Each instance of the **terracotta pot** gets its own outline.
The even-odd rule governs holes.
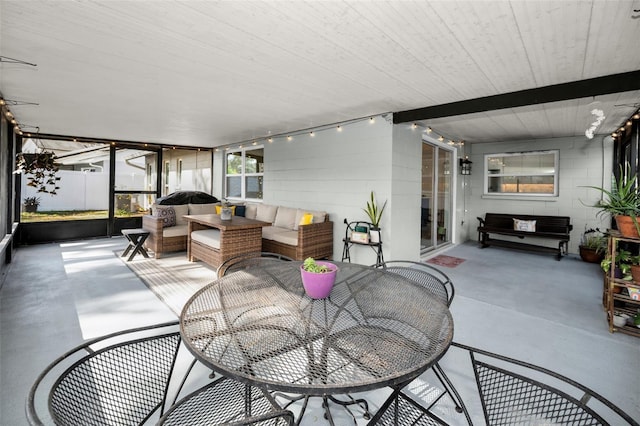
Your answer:
[[[603,258],[603,254],[599,253],[594,249],[582,246],[579,246],[579,253],[582,260],[589,263],[600,263]]]
[[[640,283],[640,265],[631,265],[631,273],[633,281],[637,283]]]
[[[619,231],[623,237],[632,238],[640,238],[640,236],[634,223],[632,218],[630,216],[617,215],[615,218],[617,227]]]

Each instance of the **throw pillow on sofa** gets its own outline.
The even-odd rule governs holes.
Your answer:
[[[308,210],[298,209],[296,215],[295,223],[293,229],[297,231],[300,225],[304,225],[302,222],[303,217],[307,214],[310,214],[314,217],[310,223],[320,223],[325,222],[326,212],[322,211],[314,211]]]
[[[176,214],[175,209],[171,206],[165,206],[159,205],[155,207],[154,214],[157,217],[161,218],[163,222],[163,228],[169,227],[176,226]]]
[[[215,208],[215,212],[218,216],[219,215],[221,214],[222,206],[220,205],[216,205]],[[233,205],[228,207],[231,209],[232,215],[235,215],[236,206]]]

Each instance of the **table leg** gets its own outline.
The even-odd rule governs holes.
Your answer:
[[[149,234],[132,234],[126,236],[129,240],[129,245],[126,249],[122,256],[126,256],[132,249],[130,256],[128,257],[127,262],[133,260],[134,256],[138,253],[142,254],[145,258],[149,258],[148,254],[146,250],[143,245],[147,238]]]

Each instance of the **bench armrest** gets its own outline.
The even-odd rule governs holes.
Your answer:
[[[478,221],[479,221],[479,225],[480,227],[484,226],[485,222],[483,218],[479,217],[477,217]]]

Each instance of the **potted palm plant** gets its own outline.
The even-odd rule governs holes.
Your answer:
[[[607,190],[603,188],[594,186],[587,187],[600,191],[605,197],[593,206],[600,209],[597,215],[609,214],[614,217],[618,229],[623,237],[634,238],[640,238],[640,226],[638,223],[638,217],[640,214],[640,195],[637,188],[637,179],[636,175],[628,176],[623,170],[621,165],[619,177],[615,178],[611,190]]]
[[[367,203],[367,207],[363,209],[369,218],[370,222],[372,226],[369,231],[370,239],[370,243],[380,243],[380,230],[379,226],[382,215],[384,210],[386,206],[387,201],[384,202],[381,208],[379,208],[374,196],[374,192],[372,190],[370,194],[370,199]]]

